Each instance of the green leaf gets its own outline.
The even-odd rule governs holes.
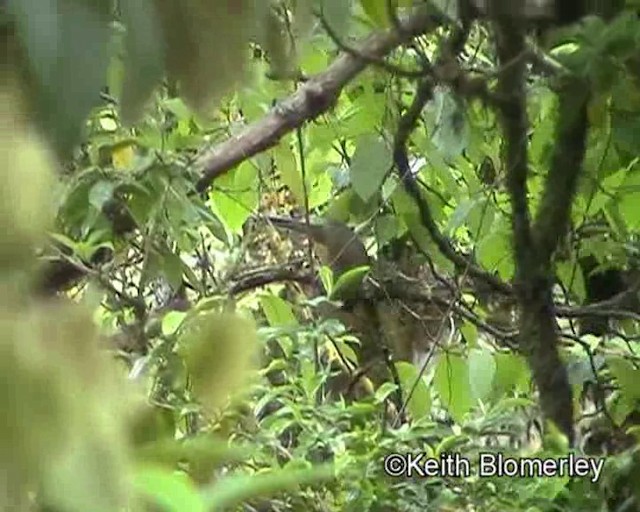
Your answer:
[[[541,94],[539,100],[539,111],[536,120],[535,129],[532,133],[530,147],[530,154],[534,166],[543,168],[548,165],[552,152],[553,142],[555,139],[555,132],[557,120],[557,100],[554,94]]]
[[[304,205],[304,183],[302,179],[302,175],[298,168],[294,154],[290,147],[283,143],[276,148],[275,153],[276,164],[279,171],[281,180],[291,191],[293,195],[300,205]]]
[[[344,340],[336,339],[335,342],[335,350],[339,353],[341,357],[357,366],[358,361],[358,357],[354,349]]]
[[[458,204],[450,218],[445,230],[450,236],[455,235],[456,230],[466,222],[469,215],[478,202],[483,200],[483,198],[469,198],[464,200],[459,204]]]
[[[632,230],[637,229],[640,225],[640,208],[637,207],[640,202],[640,172],[634,168],[639,160],[635,159],[628,167],[629,171],[623,185],[619,188],[616,203],[618,212],[625,221],[627,230]]]
[[[104,180],[100,180],[89,190],[89,202],[96,210],[101,211],[104,204],[112,198],[115,187],[114,183]]]
[[[472,347],[477,344],[478,335],[478,331],[477,327],[473,324],[467,321],[466,320],[460,328],[460,331],[467,345]]]
[[[373,198],[374,194],[380,190],[385,177],[391,167],[391,153],[388,146],[383,139],[375,135],[365,135],[358,139],[355,153],[352,159],[350,170],[352,183],[355,191],[362,200],[366,202]]]
[[[204,512],[208,510],[195,485],[186,474],[163,468],[150,466],[139,468],[134,480],[134,484],[138,492],[146,496],[153,502],[162,506],[167,512],[182,512],[186,510],[197,512]]]
[[[320,5],[321,13],[332,31],[334,33],[339,37],[343,37],[347,32],[351,15],[351,2],[343,0],[320,0]]]
[[[60,233],[50,233],[51,238],[52,238],[75,253],[77,250],[77,246],[78,244],[71,239],[64,235]]]
[[[377,242],[380,248],[389,242],[404,234],[406,231],[406,227],[401,225],[398,218],[396,216],[388,215],[377,216],[375,223],[375,230]]]
[[[123,121],[128,124],[135,122],[141,114],[154,89],[161,81],[164,71],[164,58],[162,48],[163,43],[160,25],[155,6],[151,0],[140,0],[133,2],[124,2],[119,6],[122,20],[126,27],[125,46],[124,80],[120,103]]]
[[[415,419],[422,418],[429,414],[431,407],[431,396],[424,377],[419,375],[419,371],[413,364],[405,362],[397,362],[395,365],[403,392],[403,399],[406,400],[410,392],[413,391],[407,404],[407,408],[411,415]]]
[[[461,154],[468,144],[470,129],[465,116],[458,101],[448,92],[439,89],[434,98],[434,105],[437,111],[436,129],[433,137],[433,141],[438,149],[447,160],[451,159]]]
[[[386,28],[390,26],[390,19],[388,10],[388,6],[394,9],[396,16],[400,16],[397,11],[398,7],[408,7],[412,5],[412,0],[393,0],[390,2],[387,0],[360,0],[360,3],[367,17],[376,25],[382,28]]]
[[[323,380],[323,375],[317,371],[312,358],[304,358],[300,363],[300,380],[301,386],[305,393],[305,395],[309,401],[313,400]]]
[[[75,248],[76,255],[83,261],[90,261],[95,253],[101,248],[114,249],[113,243],[109,241],[101,240],[98,238],[95,240],[88,240],[85,242],[79,242]],[[95,231],[96,237],[105,236],[104,232]]]
[[[14,15],[24,56],[28,59],[29,68],[33,81],[31,85],[35,95],[36,112],[46,135],[60,154],[67,155],[78,140],[85,121],[91,110],[99,100],[99,93],[105,82],[109,59],[107,49],[111,33],[110,22],[110,2],[55,0],[44,2],[37,0],[11,0],[6,3],[10,13]]]
[[[309,197],[309,208],[313,209],[323,205],[332,197],[333,187],[332,181],[330,175],[325,172],[318,176],[310,190]]]
[[[301,486],[332,480],[335,476],[333,467],[324,465],[306,469],[288,469],[273,471],[268,473],[244,475],[238,474],[221,478],[211,489],[205,492],[205,502],[208,510],[228,510],[233,509],[245,501],[255,498],[264,498],[276,493],[286,491],[294,492]]]
[[[169,98],[163,101],[163,106],[177,117],[178,120],[181,121],[189,120],[193,119],[193,115],[189,108],[186,105],[181,98]]]
[[[553,422],[547,420],[545,423],[546,425],[543,441],[543,445],[547,451],[557,454],[566,454],[569,450],[569,445],[568,440],[565,434],[563,434]]]
[[[325,266],[321,266],[318,272],[319,276],[325,291],[329,297],[333,293],[334,283],[333,278],[334,280],[333,272],[329,267]]]
[[[599,213],[616,194],[627,174],[627,169],[623,168],[607,176],[598,182],[597,189],[588,205],[588,209],[586,213],[589,216],[593,216]]]
[[[366,87],[365,91],[357,96],[357,101],[348,104],[340,115],[340,126],[342,135],[347,138],[357,139],[359,137],[369,135],[376,132],[382,118],[385,112],[385,103],[379,99],[379,95],[375,93],[371,87]]]
[[[209,313],[196,316],[189,324],[189,328],[183,331],[178,341],[177,353],[182,359],[187,370],[195,397],[208,409],[217,409],[228,400],[238,395],[255,371],[256,353],[259,346],[254,323],[249,317],[227,313]]]
[[[619,111],[612,113],[611,120],[611,133],[613,141],[620,147],[632,154],[637,154],[639,147],[637,138],[637,134],[640,130],[640,115],[637,113],[631,113]]]
[[[449,453],[453,451],[458,447],[468,441],[468,436],[464,435],[453,435],[444,438],[436,448],[434,452],[436,457],[440,456],[440,454]]]
[[[575,295],[575,296],[581,304],[585,298],[586,293],[583,273],[579,265],[571,261],[561,261],[556,264],[556,272],[561,282],[565,288]]]
[[[386,0],[360,0],[360,3],[365,13],[373,23],[380,27],[385,27],[389,25],[389,17],[387,13]]]
[[[468,377],[471,390],[473,395],[476,400],[483,400],[488,396],[491,391],[496,371],[496,363],[492,353],[486,349],[482,348],[478,348],[470,350],[468,359],[469,371]]]
[[[289,303],[281,298],[271,294],[272,295],[263,295],[260,299],[260,304],[267,319],[267,320],[272,327],[281,326],[291,326],[298,325],[298,322]]]
[[[258,187],[259,179],[258,170],[251,161],[245,161],[233,170],[217,178],[211,193],[211,198],[216,214],[232,232],[239,233],[244,223],[258,204],[259,198]]]
[[[497,270],[501,277],[506,280],[511,278],[514,270],[512,254],[511,236],[507,227],[499,223],[491,233],[478,242],[478,257],[480,262],[483,266],[491,271]]]
[[[618,382],[622,394],[626,398],[632,401],[635,400],[640,400],[640,370],[635,367],[628,361],[621,357],[614,356],[607,358],[607,364],[612,374]]]
[[[473,404],[472,399],[472,393],[468,378],[469,372],[467,361],[457,354],[442,353],[438,358],[435,372],[434,385],[436,390],[439,394],[443,403],[456,422],[461,423],[465,415],[471,408]]]
[[[347,297],[353,290],[357,290],[361,285],[364,278],[371,268],[367,265],[361,266],[349,270],[341,275],[336,282],[331,292],[331,298]]]
[[[619,394],[613,396],[616,398],[609,403],[609,412],[613,421],[616,425],[621,426],[630,414],[638,409],[636,406],[637,402],[624,395]]]
[[[481,240],[490,233],[492,227],[497,216],[497,210],[492,201],[488,198],[480,198],[469,211],[466,221],[471,236],[473,240],[477,241]]]
[[[376,390],[375,395],[375,400],[377,403],[381,403],[385,401],[388,397],[398,389],[397,385],[391,382],[385,382]]]
[[[181,325],[187,314],[186,312],[178,311],[171,311],[163,316],[162,321],[162,334],[165,336],[169,336],[174,334],[178,330]]]
[[[494,354],[495,367],[496,365],[494,384],[495,390],[505,394],[514,389],[521,391],[525,391],[529,385],[530,377],[530,371],[524,358],[515,354],[502,352]]]
[[[161,255],[161,271],[168,284],[174,290],[178,290],[182,284],[183,272],[183,264],[180,256],[172,252],[167,252]]]

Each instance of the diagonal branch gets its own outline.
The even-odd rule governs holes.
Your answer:
[[[366,68],[370,63],[354,54],[344,53],[325,71],[316,75],[300,86],[294,94],[275,107],[262,119],[216,147],[201,158],[199,164],[204,170],[203,174],[196,184],[196,191],[204,192],[216,178],[243,161],[276,145],[283,136],[332,108],[345,85]],[[441,20],[425,8],[418,8],[409,16],[401,19],[402,32],[391,30],[373,34],[360,43],[354,46],[355,52],[377,61],[398,46],[413,38],[437,27]]]

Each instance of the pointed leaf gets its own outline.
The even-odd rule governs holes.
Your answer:
[[[365,135],[358,139],[355,153],[352,160],[350,170],[352,183],[355,191],[362,200],[366,202],[372,198],[376,192],[381,189],[384,179],[391,167],[392,162],[390,149],[383,139],[375,135]]]

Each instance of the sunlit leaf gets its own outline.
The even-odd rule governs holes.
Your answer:
[[[619,384],[622,393],[631,400],[640,400],[640,369],[636,368],[632,363],[621,357],[612,357],[607,358],[607,365]]]
[[[357,144],[356,151],[352,159],[350,170],[353,187],[357,194],[361,197],[363,201],[368,201],[381,188],[384,178],[390,170],[391,164],[391,154],[388,146],[382,139],[374,135],[365,135],[358,139]]]
[[[411,394],[407,404],[407,408],[413,418],[417,419],[425,417],[430,412],[431,406],[431,394],[423,376],[419,376],[419,370],[412,364],[405,362],[398,362],[395,364],[403,391],[403,398],[406,402],[410,392]]]
[[[341,297],[359,288],[364,278],[370,270],[369,266],[361,266],[349,270],[340,276],[334,285],[330,295],[333,297]]]
[[[211,194],[211,198],[216,214],[228,227],[233,232],[238,232],[258,203],[259,198],[258,189],[258,171],[251,162],[245,161],[235,169],[223,175],[216,179],[215,186]]]
[[[333,191],[333,184],[330,176],[325,172],[318,176],[311,189],[309,196],[309,208],[316,208],[324,204],[331,199]]]
[[[299,172],[293,152],[289,146],[281,143],[276,149],[276,162],[282,181],[290,190],[300,205],[304,205],[304,185],[300,171]]]
[[[260,299],[261,306],[270,325],[274,327],[281,326],[286,326],[297,325],[297,321],[290,303],[274,295],[263,295]]]
[[[207,510],[197,488],[186,474],[158,467],[139,468],[135,477],[135,485],[138,491],[147,497],[149,501],[162,506],[164,510],[172,512],[180,512],[187,510],[198,512]]]
[[[375,394],[375,398],[376,402],[380,403],[386,400],[391,394],[396,392],[398,388],[396,384],[389,382],[385,382],[376,390]]]
[[[280,470],[256,475],[231,475],[220,480],[205,494],[205,502],[208,507],[218,510],[228,509],[250,499],[257,497],[267,497],[275,493],[289,490],[293,491],[301,485],[308,485],[333,479],[334,471],[331,466],[318,466],[307,469]]]
[[[128,142],[124,142],[119,144],[114,145],[112,149],[112,164],[115,169],[122,170],[130,169],[132,167],[135,156],[135,144]]]
[[[434,381],[435,389],[439,394],[444,405],[457,422],[461,422],[464,416],[471,408],[473,404],[472,399],[472,391],[469,382],[469,370],[467,361],[459,355],[445,353],[438,356]]]
[[[186,312],[178,311],[171,311],[163,316],[162,321],[162,334],[165,336],[169,336],[175,333],[181,325],[187,314]]]
[[[469,351],[468,361],[469,375],[469,383],[473,396],[477,400],[484,400],[491,391],[496,370],[496,363],[492,353],[486,349],[482,348],[477,348]]]
[[[507,393],[515,389],[521,391],[526,391],[529,385],[530,377],[530,373],[526,362],[523,357],[515,354],[507,353],[495,353],[494,358],[496,364],[494,386],[503,393]]]

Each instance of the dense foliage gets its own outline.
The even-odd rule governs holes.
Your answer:
[[[455,12],[443,3],[402,0],[160,1],[113,2],[9,0],[3,10],[1,35],[6,48],[0,72],[1,195],[0,316],[2,510],[74,511],[335,510],[639,510],[640,361],[636,355],[640,326],[638,229],[640,225],[640,22],[634,1],[569,20],[523,13]],[[516,460],[588,458],[601,467],[585,475],[482,476],[477,473],[391,476],[388,456],[396,452],[443,461],[455,454],[476,469],[483,454],[492,453]],[[362,242],[367,251],[346,272],[327,261],[345,223],[358,229],[345,232]]]

